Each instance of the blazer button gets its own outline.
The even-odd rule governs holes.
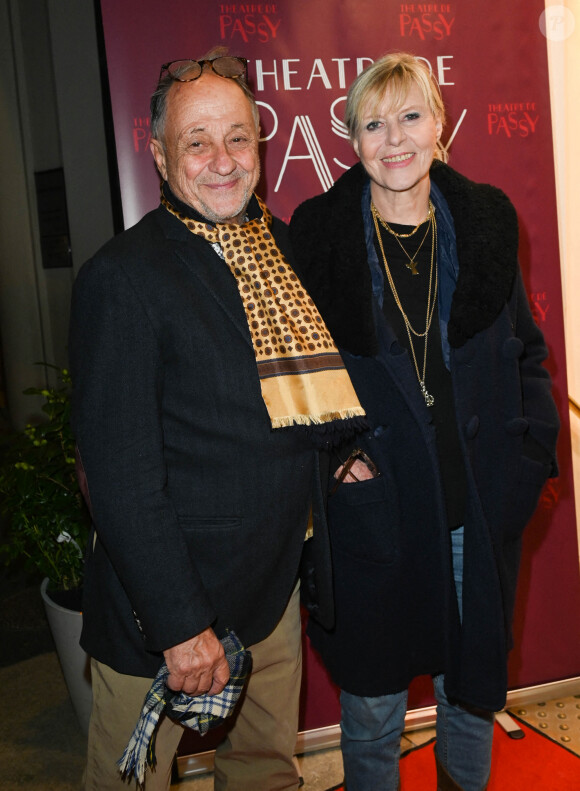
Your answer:
[[[529,423],[527,419],[520,417],[514,418],[506,422],[505,427],[508,434],[512,436],[519,436],[525,433],[529,426]]]
[[[520,357],[524,350],[524,345],[520,338],[515,337],[511,337],[504,342],[502,349],[502,354],[505,359],[516,359]]]
[[[467,439],[473,439],[478,432],[480,422],[478,416],[474,414],[470,419],[465,426],[465,434]]]

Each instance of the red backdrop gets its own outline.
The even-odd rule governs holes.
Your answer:
[[[363,67],[389,50],[404,49],[426,59],[439,79],[449,116],[443,139],[450,153],[450,164],[470,178],[502,187],[517,207],[521,231],[520,256],[532,308],[550,347],[549,363],[563,425],[559,445],[560,478],[548,483],[536,514],[526,534],[515,623],[516,646],[510,658],[510,687],[525,686],[580,675],[580,642],[578,635],[580,588],[572,477],[546,44],[539,24],[545,0],[507,4],[501,0],[441,3],[403,3],[392,0],[296,0],[244,3],[209,0],[170,0],[163,5],[153,0],[101,0],[101,5],[125,225],[130,226],[158,203],[159,182],[148,147],[149,131],[148,106],[162,63],[177,58],[200,57],[216,44],[228,45],[231,53],[248,57],[250,81],[261,109],[263,174],[259,190],[274,213],[288,220],[298,202],[324,190],[355,160],[341,121],[347,87]],[[307,646],[301,727],[308,729],[338,723],[338,697],[316,657]],[[430,688],[420,680],[412,687],[410,706],[422,706],[430,703]]]

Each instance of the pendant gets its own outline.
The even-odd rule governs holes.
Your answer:
[[[430,408],[434,403],[434,398],[427,390],[424,381],[419,381],[421,391],[425,399],[426,405]]]
[[[416,267],[415,261],[409,258],[409,262],[405,264],[408,269],[410,270],[412,275],[418,275],[419,273]]]

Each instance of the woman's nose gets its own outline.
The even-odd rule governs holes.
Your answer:
[[[386,130],[386,139],[389,145],[395,146],[399,146],[403,142],[406,137],[404,130],[401,124],[397,122],[392,122],[387,125]]]

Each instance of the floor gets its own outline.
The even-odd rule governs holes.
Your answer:
[[[580,681],[577,694],[558,699],[542,700],[509,709],[512,724],[510,728],[518,725],[518,718],[536,729],[540,730],[555,741],[580,756]],[[297,757],[299,768],[304,781],[303,791],[323,791],[343,782],[341,751],[337,748],[312,753]],[[212,774],[205,774],[192,779],[186,779],[172,786],[172,791],[213,791]],[[436,735],[433,727],[405,732],[401,746],[403,751],[419,746],[432,739]]]
[[[0,577],[0,689],[3,693],[0,719],[0,791],[78,791],[84,763],[85,739],[78,726],[62,677],[36,586],[16,585],[2,573]],[[564,746],[580,755],[580,685],[571,695],[557,700],[543,700],[512,708],[513,713]],[[299,767],[304,780],[303,791],[323,791],[342,781],[342,764],[340,750],[336,748],[298,756]],[[213,788],[212,777],[210,773],[184,779],[172,786],[172,791],[208,791]],[[423,743],[435,735],[431,728],[406,732],[403,741],[403,750]]]
[[[343,778],[342,759],[340,749],[334,748],[296,756],[299,770],[304,782],[303,791],[324,791],[342,782]],[[213,780],[211,774],[205,774],[192,779],[185,779],[171,786],[171,791],[213,791]],[[434,735],[434,729],[427,728],[408,733],[403,737],[402,746],[403,751],[414,746],[419,746],[427,741],[431,740]]]

